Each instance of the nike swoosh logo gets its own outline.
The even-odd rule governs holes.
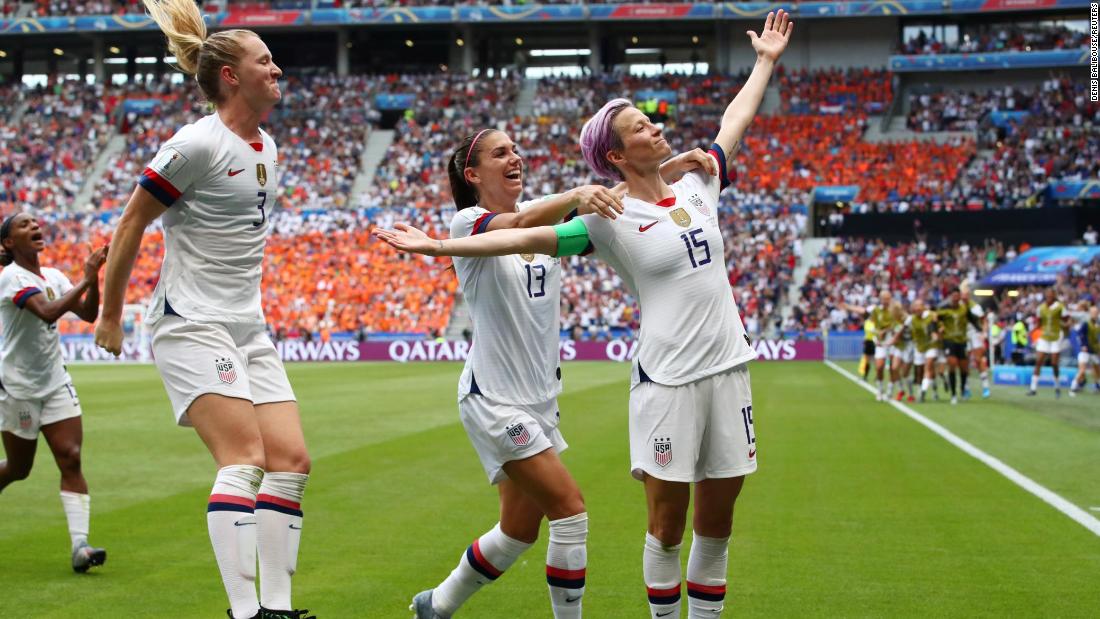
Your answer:
[[[239,522],[234,522],[234,526],[238,527],[245,526],[254,525],[257,523],[253,522],[243,522],[245,523]]]
[[[669,612],[662,613],[658,613],[654,616],[659,617],[664,617],[672,614],[677,611],[667,611]]]
[[[638,229],[639,229],[639,232],[644,232],[659,223],[659,219],[647,225],[640,225]]]
[[[294,524],[289,524],[291,525],[288,525],[290,529],[297,530],[302,530],[302,527],[293,525]]]
[[[228,176],[232,177],[244,171],[243,167],[242,169],[236,170],[232,170],[231,168],[228,172]]]
[[[567,604],[571,604],[581,599],[582,596],[578,596],[574,597],[566,597],[565,599],[565,603]]]
[[[756,450],[750,450],[748,457],[751,458],[755,457],[756,453]]]

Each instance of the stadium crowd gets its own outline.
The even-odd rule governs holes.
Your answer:
[[[963,28],[954,42],[949,43],[939,40],[923,31],[907,40],[900,48],[900,53],[910,55],[929,55],[955,53],[1023,52],[1058,49],[1077,49],[1088,45],[1088,29],[1071,29],[1061,25],[1016,23],[1012,24],[971,25]]]

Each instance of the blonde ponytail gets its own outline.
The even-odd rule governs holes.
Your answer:
[[[167,38],[169,50],[177,59],[179,70],[190,75],[196,75],[199,68],[200,51],[207,38],[207,30],[201,13],[193,0],[142,0],[148,12]]]
[[[176,56],[178,68],[183,72],[194,76],[207,99],[217,105],[224,98],[220,90],[220,71],[223,66],[237,66],[244,53],[240,40],[246,36],[258,36],[253,31],[238,29],[217,32],[208,36],[206,26],[201,13],[194,0],[142,0],[150,16],[158,25],[167,38],[169,51]]]

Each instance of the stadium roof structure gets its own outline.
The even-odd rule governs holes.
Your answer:
[[[1041,285],[1053,285],[1062,274],[1075,265],[1083,265],[1100,258],[1100,246],[1055,246],[1034,248],[1020,255],[1013,261],[993,271],[981,283],[986,286]]]

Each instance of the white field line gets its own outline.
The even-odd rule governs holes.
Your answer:
[[[1043,486],[996,458],[963,439],[941,425],[924,416],[902,403],[890,399],[889,404],[907,416],[924,426],[964,452],[988,466],[1028,492],[1032,494],[1098,536],[1100,536],[1100,520],[1056,493]],[[855,375],[831,361],[826,360],[827,365],[859,386],[872,394],[876,393],[874,387],[863,382]],[[1100,511],[1100,507],[1091,509]]]

